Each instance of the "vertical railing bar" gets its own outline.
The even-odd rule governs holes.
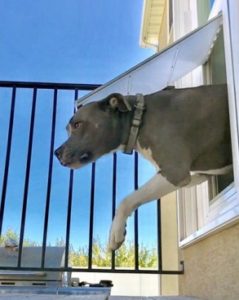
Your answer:
[[[53,104],[52,118],[51,139],[50,150],[49,159],[48,180],[47,186],[46,203],[45,209],[44,224],[43,239],[42,246],[42,250],[41,267],[44,268],[45,264],[46,245],[47,237],[48,226],[49,214],[50,203],[51,191],[52,176],[53,164],[53,156],[55,137],[56,118],[57,104],[57,89],[54,89]]]
[[[69,251],[70,233],[71,223],[72,205],[73,188],[74,172],[73,170],[70,170],[69,185],[68,200],[67,217],[66,232],[66,236],[65,255],[65,268],[67,268],[69,263]],[[78,96],[78,91],[76,88],[74,96],[74,100],[77,100]],[[73,112],[75,112],[75,104],[74,107]]]
[[[5,207],[6,194],[7,190],[8,177],[10,161],[11,147],[12,139],[13,127],[15,111],[16,93],[16,87],[13,86],[12,90],[11,105],[8,133],[7,144],[4,173],[3,179],[2,190],[1,200],[0,211],[0,237],[2,233],[3,220]]]
[[[31,162],[32,153],[33,137],[34,131],[35,113],[36,109],[37,89],[35,88],[33,89],[32,108],[31,113],[30,126],[28,144],[28,148],[27,159],[25,175],[25,180],[23,198],[22,214],[21,218],[20,235],[19,241],[18,262],[18,267],[22,266],[21,265],[22,252],[24,236],[27,206],[28,195],[29,185],[30,174]]]
[[[89,234],[89,244],[88,261],[88,269],[92,269],[92,259],[93,241],[93,234],[94,216],[94,203],[95,185],[95,162],[92,163],[92,168],[91,185],[91,192],[90,209],[90,217]]]
[[[69,267],[68,266],[69,254],[69,243],[70,237],[71,219],[72,203],[73,185],[74,174],[73,170],[70,170],[69,187],[68,200],[67,217],[66,235],[66,239],[65,254],[65,268]]]
[[[116,209],[116,192],[117,174],[117,155],[115,152],[113,155],[113,174],[112,191],[112,220],[113,220],[115,215]],[[111,262],[111,269],[114,270],[115,270],[115,251],[112,251]]]
[[[139,268],[139,258],[138,235],[138,210],[136,210],[134,216],[134,223],[135,241],[135,270],[138,270]],[[134,177],[134,187],[136,191],[138,188],[138,154],[139,153],[135,152],[134,159],[134,172],[135,170]]]
[[[161,201],[162,200],[158,199],[157,204],[157,233],[158,249],[158,270],[161,271],[162,271],[162,243],[161,226]]]

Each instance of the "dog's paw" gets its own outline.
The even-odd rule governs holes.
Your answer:
[[[125,239],[126,231],[126,221],[122,218],[115,216],[115,217],[112,224],[110,232],[109,242],[108,246],[109,250],[113,250],[112,251],[117,249],[121,246]]]

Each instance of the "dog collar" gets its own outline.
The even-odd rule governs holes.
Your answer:
[[[142,123],[143,111],[144,113],[145,107],[144,96],[141,94],[137,94],[136,96],[136,100],[134,113],[131,125],[130,132],[128,140],[126,147],[125,145],[124,153],[128,154],[132,154],[133,150],[135,146],[139,131],[140,126]]]

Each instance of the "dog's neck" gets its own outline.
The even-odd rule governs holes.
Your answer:
[[[143,115],[145,110],[145,106],[144,97],[142,94],[138,94],[135,96],[126,96],[125,99],[128,103],[132,110],[128,112],[124,119],[124,124],[123,137],[122,137],[124,148],[123,152],[127,154],[132,154],[132,152],[136,147],[137,140],[141,124],[142,124]]]

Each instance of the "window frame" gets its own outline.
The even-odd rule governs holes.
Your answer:
[[[224,45],[225,49],[226,68],[228,88],[230,121],[231,129],[233,158],[234,182],[217,195],[213,200],[209,202],[208,191],[208,184],[206,183],[191,189],[188,192],[192,194],[188,196],[184,190],[182,189],[177,192],[178,206],[179,240],[179,246],[182,248],[192,244],[228,226],[232,225],[239,220],[239,141],[238,137],[239,133],[239,86],[235,84],[239,81],[238,75],[239,71],[239,62],[236,54],[239,50],[239,40],[237,36],[236,28],[239,28],[239,5],[236,1],[220,0],[215,0],[210,14],[209,19],[215,16],[221,11],[223,15]],[[192,196],[195,192],[197,194]]]

